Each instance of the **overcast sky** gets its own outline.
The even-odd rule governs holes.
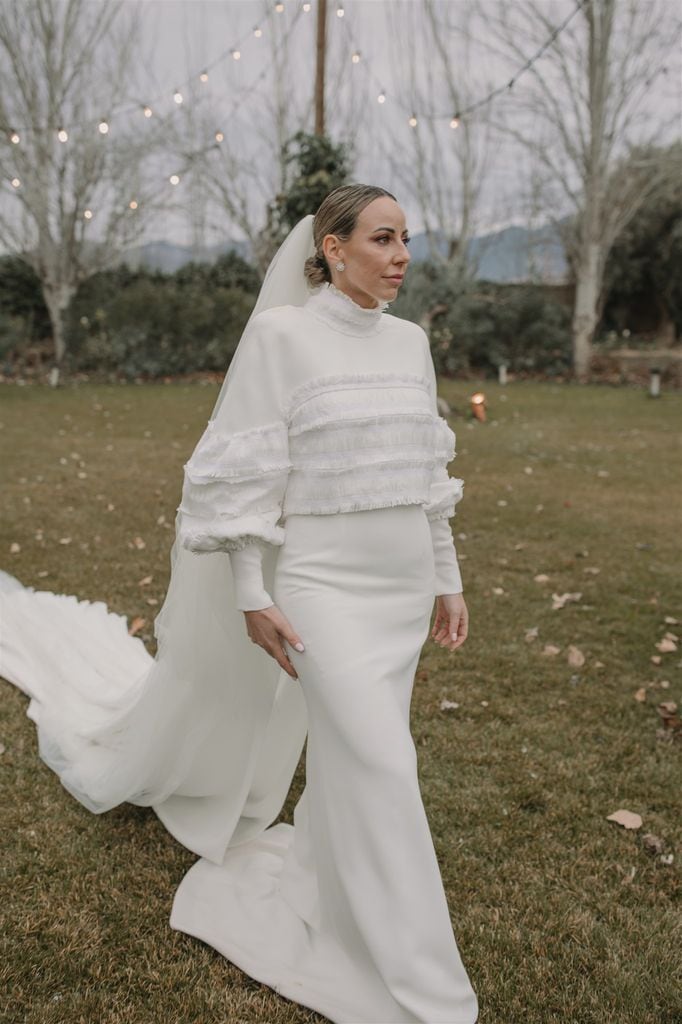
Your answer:
[[[149,103],[157,114],[171,114],[179,129],[182,149],[188,154],[202,149],[218,129],[231,144],[204,159],[220,162],[228,149],[236,158],[231,170],[220,171],[245,195],[254,223],[262,223],[265,206],[278,189],[272,110],[279,91],[284,90],[288,132],[313,129],[316,1],[305,14],[303,0],[284,0],[284,12],[276,14],[271,0],[125,0],[124,13],[141,15],[140,51],[143,55],[135,82],[111,83],[114,106],[125,111],[114,115],[106,145],[115,145],[117,130],[124,117],[137,132],[146,130],[140,103]],[[439,113],[431,139],[429,166],[439,165],[456,190],[458,133],[450,128],[450,100],[433,54],[419,38],[425,12],[421,0],[345,0],[343,18],[337,17],[338,0],[328,0],[327,130],[335,142],[352,140],[356,157],[351,178],[383,186],[398,195],[413,233],[422,229],[422,218],[409,183],[416,171],[415,140],[429,137],[426,118],[421,117],[418,132],[408,125],[409,114]],[[520,57],[502,56],[491,32],[490,20],[501,7],[515,17],[520,6],[511,0],[432,0],[443,29],[444,45],[466,103],[476,102],[509,81],[538,46],[524,42]],[[470,118],[480,160],[473,177],[481,187],[475,228],[478,234],[512,223],[529,224],[529,187],[534,169],[526,151],[504,134],[484,139],[484,111]],[[206,205],[187,174],[174,189],[168,177],[180,169],[178,157],[170,150],[160,156],[152,172],[159,191],[174,207],[148,231],[146,240],[163,238],[187,244],[210,244],[242,235],[221,209]],[[655,82],[647,94],[645,127],[670,121],[667,141],[682,134],[680,50],[677,46],[666,77]],[[532,72],[528,72],[490,108],[499,120],[532,134],[535,129],[522,112],[522,90],[532,87]],[[575,10],[576,0],[536,0],[555,26]],[[679,27],[681,0],[657,0],[669,38]],[[287,34],[290,56],[284,67],[274,67],[269,39]],[[566,31],[583,31],[579,12]],[[181,106],[174,104],[173,93],[179,86],[185,98]],[[645,7],[651,0],[616,0],[622,9],[632,1]],[[239,45],[241,57],[235,61],[229,52]],[[547,68],[546,56],[535,65],[540,72]],[[358,64],[349,59],[354,49],[361,53]],[[199,76],[208,67],[208,81],[201,84]],[[376,100],[382,89],[387,97],[382,105]],[[536,39],[546,41],[547,33],[540,29]],[[259,39],[253,31],[257,25],[263,30]],[[571,107],[565,94],[561,105]]]

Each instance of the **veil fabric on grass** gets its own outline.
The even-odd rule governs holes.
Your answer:
[[[263,831],[281,812],[308,731],[305,704],[299,685],[264,651],[249,640],[242,611],[235,604],[232,565],[224,550],[197,554],[179,543],[181,512],[177,512],[169,588],[153,629],[159,645],[153,659],[139,639],[128,635],[125,617],[111,614],[104,603],[24,587],[7,573],[0,574],[0,673],[31,697],[27,714],[36,723],[41,758],[57,773],[64,787],[90,811],[100,814],[123,802],[152,807],[169,831],[187,848],[219,864],[228,846],[240,844]],[[305,260],[314,253],[311,215],[307,215],[290,232],[269,266],[256,303],[228,369],[208,424],[220,428],[229,415],[231,390],[256,314],[280,304],[302,305],[310,294],[303,272]],[[271,591],[277,548],[264,544],[262,567],[264,585]]]

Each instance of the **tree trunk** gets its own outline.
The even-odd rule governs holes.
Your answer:
[[[62,284],[53,288],[44,286],[43,293],[51,323],[54,347],[54,363],[50,378],[50,382],[53,386],[57,385],[62,361],[66,351],[66,334],[65,327],[66,315],[76,291],[74,286],[67,284]]]
[[[599,298],[601,290],[600,247],[598,242],[587,242],[578,262],[572,327],[573,343],[573,366],[575,378],[582,382],[588,381],[593,340],[599,317],[598,310]]]

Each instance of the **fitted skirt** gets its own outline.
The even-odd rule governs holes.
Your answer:
[[[409,505],[326,515],[290,515],[286,521],[286,539],[277,556],[272,598],[306,645],[301,654],[286,643],[286,650],[297,671],[308,712],[305,786],[294,811],[293,825],[281,820],[250,841],[228,849],[221,865],[201,857],[183,878],[174,899],[170,925],[209,944],[255,979],[338,1024],[475,1024],[478,1002],[459,953],[419,785],[417,753],[410,730],[410,703],[421,649],[428,635],[434,600],[434,562],[429,525],[421,505]]]

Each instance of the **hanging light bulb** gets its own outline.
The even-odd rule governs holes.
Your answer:
[[[208,80],[208,74],[205,70],[200,74],[199,78],[202,83],[206,83]]]
[[[386,96],[385,94],[382,90],[377,97],[377,102],[381,104],[385,103],[386,101]]]
[[[21,182],[19,178],[15,177],[11,181],[12,186],[15,188],[19,188],[21,184]]]
[[[336,13],[337,17],[341,18],[344,17],[345,11],[342,5],[340,3],[337,8]]]
[[[92,219],[93,215],[93,214],[92,210],[88,209],[86,209],[83,214],[84,218],[88,220]]]
[[[57,137],[59,141],[63,143],[68,140],[68,135],[67,131],[62,128],[60,128],[57,133]]]
[[[239,60],[241,57],[241,52],[238,50],[233,50],[232,49],[231,54],[234,60]]]
[[[418,123],[417,118],[414,114],[409,118],[408,124],[412,127],[416,127],[417,123]]]
[[[451,120],[450,122],[450,126],[452,129],[456,129],[459,125],[460,124],[460,120],[458,116],[454,116]]]
[[[284,3],[280,2],[275,3],[275,11],[278,13],[282,13],[284,10]]]
[[[359,52],[355,52],[354,54],[353,52],[351,59],[354,64],[356,64],[360,62],[361,56]]]
[[[216,131],[215,136],[216,142],[220,143],[225,140],[224,139],[224,134],[220,131]]]
[[[262,34],[262,30],[259,26],[255,26],[257,27],[254,27],[253,33],[256,38],[261,38]]]
[[[308,13],[311,9],[311,4],[306,2],[307,3],[303,3],[302,8],[303,12]]]
[[[12,131],[10,135],[10,140],[12,144],[19,144],[20,140],[20,136],[16,131]]]
[[[179,184],[180,180],[180,177],[176,174],[174,174],[170,176],[169,181],[171,184],[175,186]]]
[[[109,127],[108,123],[103,119],[98,125],[98,129],[101,134],[106,135],[109,131]]]
[[[180,105],[183,101],[183,97],[180,91],[176,89],[173,97],[176,104]]]
[[[147,105],[146,104],[143,108],[143,112],[145,117],[150,119],[153,113],[152,108]]]
[[[138,202],[136,200],[132,200],[129,204],[129,208],[132,210],[137,210],[138,206]]]

